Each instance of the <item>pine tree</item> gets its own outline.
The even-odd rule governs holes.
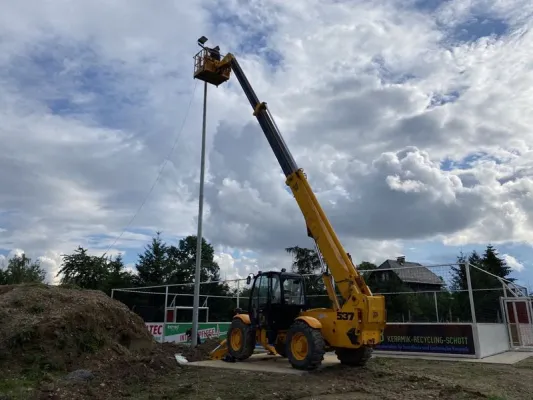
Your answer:
[[[136,279],[138,285],[143,286],[162,285],[168,282],[170,275],[170,265],[168,257],[168,246],[163,241],[160,235],[160,232],[157,232],[150,245],[146,245],[144,253],[139,255],[136,265],[138,272]]]
[[[482,263],[483,269],[499,277],[511,282],[516,279],[509,277],[512,271],[512,270],[507,264],[504,259],[498,257],[498,252],[492,245],[488,245],[485,251],[483,256]],[[496,281],[496,279],[493,280]]]
[[[501,314],[499,298],[503,295],[503,286],[501,281],[497,277],[503,278],[510,281],[515,280],[509,276],[512,270],[507,265],[505,261],[499,257],[497,252],[492,245],[488,245],[482,257],[475,250],[467,259],[462,253],[458,258],[458,264],[463,264],[468,260],[474,304],[477,322],[486,322],[493,323],[501,320]],[[461,320],[468,321],[472,320],[465,265],[453,268],[454,274],[451,287],[454,291],[453,314]]]
[[[103,282],[102,289],[105,293],[110,294],[112,289],[123,288],[133,286],[134,281],[134,277],[132,273],[126,270],[121,254],[119,254],[113,259],[109,259],[107,263],[107,276],[105,282]]]

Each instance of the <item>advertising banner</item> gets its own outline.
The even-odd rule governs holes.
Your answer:
[[[385,329],[383,342],[375,347],[375,350],[407,352],[414,352],[450,354],[475,355],[475,349],[472,325],[468,324],[396,324],[392,323],[387,325]]]
[[[472,326],[468,324],[400,324],[388,323],[385,329],[383,342],[375,347],[375,350],[400,352],[475,355],[475,349]],[[231,322],[214,322],[212,323],[199,323],[199,334],[202,341],[209,337],[225,338]],[[165,329],[165,342],[186,343],[187,339],[186,331],[192,327],[192,323],[167,323]],[[158,342],[162,341],[164,323],[146,323],[147,328]]]
[[[157,341],[161,342],[163,338],[163,328],[165,335],[164,342],[185,343],[189,340],[188,339],[186,334],[187,330],[192,328],[192,323],[167,323],[165,328],[163,323],[146,323],[147,328],[152,334]],[[227,334],[230,324],[229,322],[214,322],[212,323],[199,323],[198,328],[198,332],[202,340],[209,338],[218,338],[223,337]]]

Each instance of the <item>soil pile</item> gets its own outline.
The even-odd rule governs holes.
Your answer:
[[[208,360],[210,356],[211,351],[215,349],[220,343],[222,339],[212,338],[208,338],[194,349],[190,344],[184,344],[176,345],[176,352],[179,353],[184,357],[190,362]]]
[[[146,328],[143,320],[121,303],[110,298],[102,292],[36,284],[0,286],[0,370],[20,371],[37,369],[43,371],[69,371],[77,367],[99,359],[129,356],[138,351],[151,352],[157,344]]]

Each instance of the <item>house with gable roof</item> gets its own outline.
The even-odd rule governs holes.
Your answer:
[[[444,280],[433,272],[428,268],[419,263],[406,261],[403,256],[393,260],[389,259],[385,261],[378,267],[374,270],[367,272],[365,279],[372,287],[372,283],[379,285],[387,282],[387,287],[394,287],[396,282],[400,286],[407,287],[414,292],[433,292],[442,290],[445,285]]]

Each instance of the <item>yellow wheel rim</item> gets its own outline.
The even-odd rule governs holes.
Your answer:
[[[239,329],[233,329],[231,332],[230,339],[230,343],[231,347],[235,350],[239,350],[241,346],[243,336],[241,330]]]
[[[292,337],[291,344],[291,352],[293,356],[296,360],[301,361],[305,359],[308,353],[308,343],[307,339],[303,333],[297,333]]]

